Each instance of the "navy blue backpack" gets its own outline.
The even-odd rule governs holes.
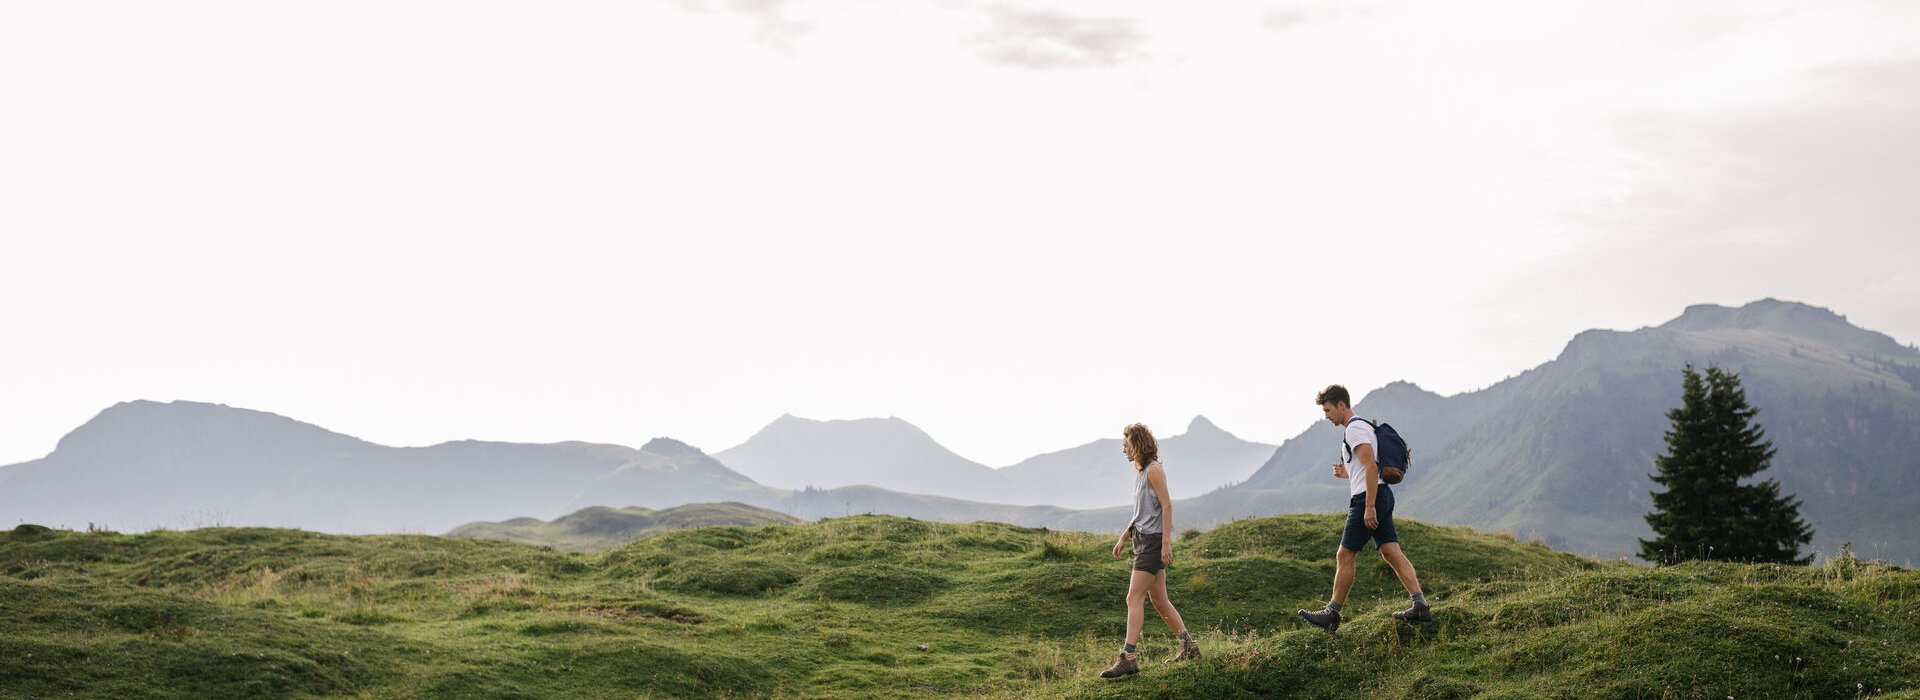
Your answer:
[[[1381,481],[1388,484],[1400,484],[1411,464],[1411,451],[1406,442],[1391,425],[1384,423],[1377,423],[1355,416],[1353,420],[1359,420],[1375,428],[1376,441],[1376,460]],[[1351,462],[1352,449],[1343,439]]]

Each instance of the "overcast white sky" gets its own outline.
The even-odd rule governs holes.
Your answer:
[[[785,412],[820,419],[900,415],[962,454],[994,466],[1111,435],[1136,419],[1172,435],[1198,412],[1242,436],[1278,443],[1318,417],[1311,393],[1336,380],[1362,392],[1401,378],[1447,394],[1480,388],[1552,358],[1578,330],[1658,325],[1693,303],[1740,304],[1768,296],[1824,305],[1909,344],[1920,337],[1920,2],[1008,2],[894,0],[142,2],[10,1],[0,12],[0,465],[43,457],[63,434],[117,401],[190,399],[267,410],[389,445],[468,439],[639,443],[665,434],[717,452]]]

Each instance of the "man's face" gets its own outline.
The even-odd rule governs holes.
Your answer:
[[[1337,402],[1327,402],[1322,404],[1323,413],[1330,422],[1337,426],[1343,426],[1351,416],[1351,409]]]

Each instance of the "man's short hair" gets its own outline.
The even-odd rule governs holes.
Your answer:
[[[1332,384],[1317,394],[1316,401],[1317,406],[1332,403],[1351,406],[1349,392],[1344,386],[1337,384]]]

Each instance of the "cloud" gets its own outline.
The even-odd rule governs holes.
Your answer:
[[[1263,13],[1262,22],[1266,27],[1275,31],[1288,31],[1309,25],[1369,15],[1380,10],[1381,3],[1352,0],[1341,1],[1311,0],[1304,2],[1298,2],[1272,8]]]
[[[1920,277],[1913,268],[1920,255],[1920,140],[1913,137],[1913,124],[1920,123],[1920,57],[1812,68],[1777,86],[1775,98],[1735,111],[1708,114],[1652,111],[1616,123],[1629,159],[1638,163],[1637,186],[1623,197],[1595,201],[1577,215],[1593,232],[1593,240],[1573,243],[1558,261],[1519,275],[1500,290],[1527,289],[1555,308],[1614,309],[1621,318],[1698,302],[1741,303],[1768,296],[1809,302],[1843,311],[1862,324],[1908,343],[1920,338]]]
[[[754,23],[754,39],[764,45],[788,53],[793,53],[797,41],[813,31],[812,23],[796,18],[794,10],[805,0],[677,0],[677,4],[689,10],[701,12],[729,11],[741,14]]]
[[[979,38],[979,50],[986,59],[997,64],[1040,70],[1113,67],[1145,56],[1142,47],[1146,39],[1136,19],[1076,16],[1053,11],[1018,9],[1005,6],[991,8],[993,28]]]

